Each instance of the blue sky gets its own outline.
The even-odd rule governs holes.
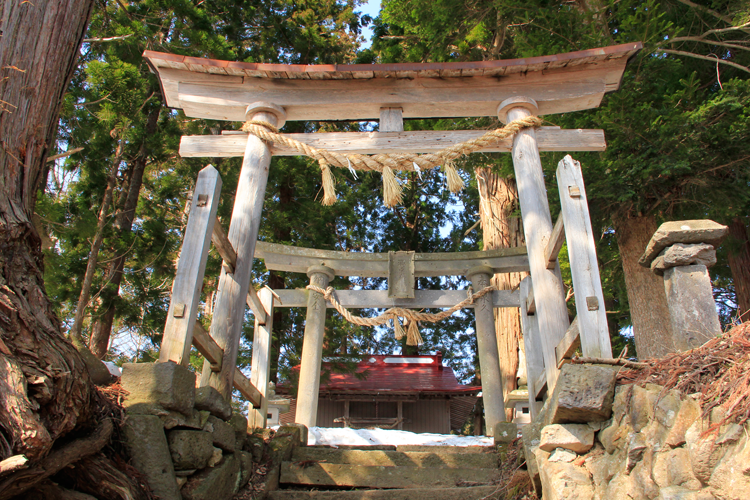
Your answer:
[[[370,15],[374,19],[379,13],[381,4],[380,0],[368,0],[367,2],[360,6],[358,10],[362,12],[362,14],[366,14]],[[370,47],[371,43],[372,31],[369,26],[363,29],[362,33],[366,41],[363,43],[362,48],[366,48]]]

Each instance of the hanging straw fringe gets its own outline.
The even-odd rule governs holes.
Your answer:
[[[402,199],[402,188],[396,179],[395,175],[390,167],[384,167],[382,172],[383,182],[383,195],[384,205],[388,207],[393,207],[400,203]]]
[[[452,161],[445,162],[444,168],[447,179],[448,188],[452,193],[456,194],[461,191],[464,187],[464,182],[457,172],[455,166]]]
[[[398,317],[393,318],[394,328],[394,335],[396,340],[400,340],[404,337],[405,333]]]
[[[335,191],[335,185],[333,176],[329,166],[324,162],[320,161],[320,165],[322,174],[322,180],[324,195],[322,202],[323,206],[331,206],[336,202],[337,198]]]
[[[410,319],[407,331],[407,339],[406,344],[409,346],[419,346],[424,343],[422,338],[419,332],[417,321]]]
[[[435,168],[440,165],[445,165],[450,189],[454,192],[460,191],[463,182],[455,171],[451,175],[451,168],[447,163],[467,154],[477,151],[506,138],[514,135],[522,129],[540,127],[543,121],[534,115],[507,123],[503,128],[489,131],[478,138],[450,146],[436,153],[420,154],[412,154],[408,153],[367,155],[353,154],[346,155],[322,149],[318,149],[278,133],[277,129],[266,122],[250,120],[242,126],[242,130],[256,136],[267,143],[283,145],[293,149],[301,154],[312,158],[331,166],[358,170],[383,172],[385,187],[384,198],[388,206],[392,206],[400,202],[400,188],[391,170],[416,171]],[[386,196],[389,183],[393,190],[390,197]],[[332,200],[330,196],[323,199]],[[387,179],[393,180],[392,185]]]

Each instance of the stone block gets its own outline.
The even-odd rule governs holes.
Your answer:
[[[638,262],[645,267],[649,267],[652,261],[663,249],[676,243],[706,243],[716,247],[728,233],[728,227],[709,220],[668,221],[659,227],[650,240],[644,253]]]
[[[190,477],[181,491],[184,500],[222,500],[231,498],[237,493],[241,479],[240,472],[240,461],[234,454],[224,455],[222,462],[212,468],[205,469]]]
[[[550,452],[558,448],[566,449],[581,454],[586,452],[592,448],[594,443],[594,431],[587,424],[553,424],[544,427],[541,432],[539,445],[541,449]]]
[[[583,423],[605,421],[611,417],[615,386],[616,370],[611,368],[591,365],[564,364],[561,370],[554,390],[550,398],[547,414],[547,423]]]
[[[712,338],[722,333],[714,299],[711,281],[706,268],[703,264],[670,268],[664,274],[665,288],[669,310],[675,348],[680,352],[689,350],[700,346]]]
[[[539,465],[542,488],[542,497],[546,500],[594,500],[594,486],[588,472],[583,468],[567,462],[550,462],[547,452],[539,449],[536,454],[536,458]]]
[[[308,429],[305,425],[297,423],[292,423],[290,424],[286,424],[280,427],[277,431],[276,436],[283,436],[288,435],[295,436],[296,441],[302,446],[307,446],[308,440]]]
[[[517,424],[510,422],[498,422],[494,427],[494,445],[508,444],[518,437],[518,428]]]
[[[548,459],[549,462],[563,462],[568,463],[572,462],[576,459],[578,455],[574,452],[563,448],[558,448],[552,451]]]
[[[220,448],[212,447],[212,455],[208,461],[207,466],[211,468],[215,467],[219,463],[220,463],[223,457],[223,452]]]
[[[535,456],[535,451],[539,447],[541,432],[543,425],[542,419],[540,415],[530,423],[521,428],[522,437],[523,451],[527,466],[527,470],[538,496],[541,496],[541,483],[538,465]]]
[[[630,424],[635,432],[639,432],[649,424],[654,415],[654,410],[660,390],[657,388],[650,389],[637,386],[633,386],[629,406],[630,410],[628,415]]]
[[[654,458],[652,472],[652,476],[656,484],[661,488],[665,488],[669,486],[681,486],[693,490],[700,490],[702,486],[700,481],[695,476],[691,468],[691,459],[687,449],[680,447],[672,450],[655,453]]]
[[[630,473],[641,460],[648,445],[647,445],[645,437],[640,433],[633,433],[630,437],[627,452],[627,459],[625,469],[628,474]]]
[[[701,481],[704,485],[709,483],[713,470],[725,451],[725,447],[716,444],[717,436],[715,433],[705,433],[709,425],[701,419],[697,419],[693,424],[685,433],[686,444],[685,445],[693,473],[697,479]]]
[[[196,389],[195,394],[195,402],[194,404],[196,409],[210,412],[214,416],[226,421],[232,416],[232,410],[230,402],[225,399],[214,387],[207,386]]]
[[[202,431],[192,430],[174,430],[169,433],[167,438],[175,470],[181,470],[202,469],[206,466],[213,453],[212,437],[210,433]]]
[[[160,412],[158,415],[162,420],[165,429],[183,428],[199,430],[205,425],[205,421],[199,412],[193,409],[188,417],[182,413],[174,411],[170,411]]]
[[[685,436],[687,431],[695,422],[700,417],[701,411],[700,405],[693,398],[689,397],[681,401],[681,405],[665,440],[665,444],[673,448],[684,445],[686,441]]]
[[[251,453],[253,457],[253,459],[256,463],[261,462],[264,454],[265,443],[263,439],[256,435],[252,434],[247,436],[243,449]]]
[[[647,499],[641,486],[636,478],[621,471],[614,475],[608,485],[602,498],[611,499],[622,499],[645,500]]]
[[[124,404],[128,412],[132,414],[160,414],[167,410],[173,410],[190,417],[194,406],[195,384],[195,374],[188,369],[173,362],[163,363],[127,363],[123,365],[122,387],[129,392]]]
[[[285,461],[289,461],[296,446],[297,446],[298,442],[296,437],[292,435],[276,435],[268,444],[267,449],[270,462],[274,465],[278,465]]]
[[[705,265],[707,268],[713,266],[717,262],[715,248],[711,245],[703,243],[695,244],[687,244],[677,243],[663,250],[651,263],[651,270],[656,274],[661,276],[667,268],[689,265]]]
[[[235,450],[241,450],[244,448],[245,442],[248,436],[247,427],[248,423],[247,418],[243,415],[239,413],[234,413],[228,422],[233,428],[235,433]]]
[[[743,436],[740,441],[728,450],[714,468],[709,481],[709,485],[716,491],[721,492],[724,496],[720,498],[747,498],[750,494],[750,439],[744,436],[745,432],[743,429]]]
[[[210,415],[206,424],[203,429],[211,434],[214,446],[218,447],[227,452],[235,452],[235,435],[233,427],[226,422],[212,415]]]
[[[175,473],[169,448],[161,419],[157,416],[149,415],[132,414],[127,417],[123,431],[126,448],[130,456],[133,466],[143,474],[153,493],[163,500],[181,500],[181,495],[177,486]]]
[[[240,463],[240,476],[241,476],[239,488],[241,488],[245,486],[252,476],[253,472],[253,457],[251,453],[243,451],[238,451],[234,454],[239,457]]]
[[[597,436],[599,441],[605,449],[608,454],[613,453],[618,443],[614,440],[620,427],[615,419],[612,419],[610,425],[606,426],[599,432]]]

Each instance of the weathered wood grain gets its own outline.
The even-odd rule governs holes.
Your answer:
[[[550,238],[546,245],[545,252],[546,265],[548,269],[554,269],[560,252],[565,239],[565,230],[562,212],[558,217],[553,228]]]
[[[271,355],[274,297],[273,292],[268,288],[262,288],[259,293],[259,298],[265,314],[267,321],[262,323],[257,315],[255,321],[251,366],[252,368],[250,382],[259,392],[262,397],[260,404],[248,409],[248,428],[265,428],[267,423],[268,403],[267,399],[271,372]]]
[[[533,297],[533,287],[531,277],[526,277],[521,281],[520,288],[520,315],[525,348],[528,390],[530,407],[532,418],[536,417],[538,406],[536,403],[539,395],[543,390],[546,382],[541,342],[537,317],[527,309],[528,298]]]
[[[352,309],[401,307],[418,309],[427,308],[449,308],[466,299],[467,295],[464,290],[415,290],[415,299],[397,299],[389,298],[386,290],[339,290],[334,293],[336,298],[344,307]],[[303,289],[277,289],[273,291],[281,298],[281,303],[274,303],[275,307],[306,307],[308,291]],[[500,290],[492,292],[492,303],[494,308],[519,307],[519,291]],[[327,302],[327,308],[333,308],[331,304]],[[466,308],[474,308],[473,304]]]
[[[556,347],[555,350],[558,370],[560,368],[565,360],[571,358],[575,352],[580,346],[580,334],[578,324],[578,318],[576,317],[571,324],[563,338]]]

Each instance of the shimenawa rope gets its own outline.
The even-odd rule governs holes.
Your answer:
[[[392,320],[394,325],[395,339],[400,340],[404,335],[403,329],[398,318],[403,317],[409,321],[407,329],[407,345],[419,345],[423,343],[416,324],[420,321],[434,323],[442,320],[450,316],[458,310],[472,304],[478,299],[495,290],[495,286],[487,286],[475,294],[471,285],[467,290],[467,298],[450,308],[439,313],[425,313],[399,307],[390,308],[380,315],[372,318],[366,318],[359,316],[355,316],[336,299],[334,288],[330,286],[324,289],[310,283],[306,288],[321,294],[325,300],[331,303],[334,307],[348,322],[360,326],[376,326],[385,324]]]
[[[278,129],[270,123],[260,120],[251,120],[244,123],[242,130],[254,135],[264,141],[275,144],[282,144],[318,161],[322,173],[324,196],[322,204],[331,206],[336,200],[335,185],[330,166],[354,170],[375,171],[382,172],[384,185],[383,190],[384,204],[390,208],[401,202],[402,189],[393,171],[420,171],[424,169],[432,169],[442,165],[445,171],[450,192],[456,193],[463,188],[464,182],[456,171],[453,160],[486,147],[490,144],[514,135],[522,129],[542,126],[542,120],[534,115],[507,123],[504,127],[489,131],[478,138],[450,146],[436,153],[419,154],[401,153],[368,155],[352,154],[346,155],[313,147],[278,133]]]

